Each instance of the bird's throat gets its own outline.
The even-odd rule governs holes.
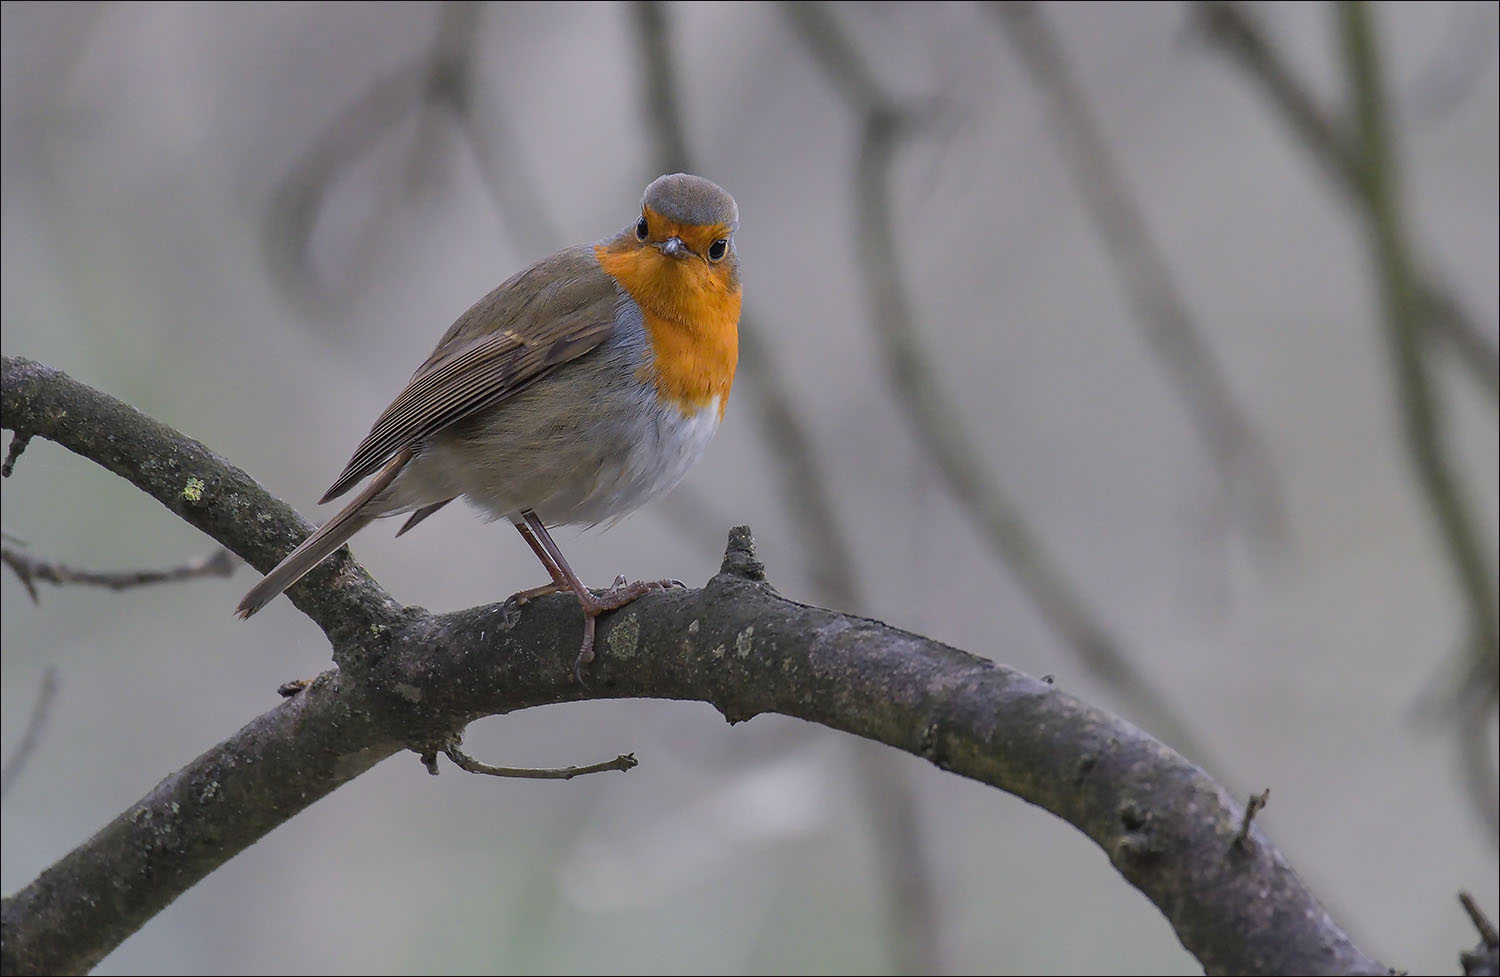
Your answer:
[[[596,245],[595,253],[603,269],[621,285],[641,309],[654,356],[643,369],[643,378],[653,383],[662,399],[678,408],[685,415],[693,415],[716,401],[721,419],[732,386],[738,355],[737,331],[742,297],[735,271],[729,266],[712,266],[697,259],[668,257],[652,246],[632,247],[633,241]]]

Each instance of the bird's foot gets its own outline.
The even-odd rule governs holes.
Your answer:
[[[596,594],[588,590],[577,595],[585,616],[585,626],[582,644],[574,665],[574,675],[580,686],[586,685],[582,676],[583,668],[593,661],[597,617],[603,614],[623,607],[648,593],[653,591],[686,586],[677,580],[657,580],[628,582],[623,575],[619,575],[609,589]]]

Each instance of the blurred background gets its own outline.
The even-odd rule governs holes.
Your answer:
[[[634,220],[642,187],[663,169],[690,166],[737,196],[747,304],[740,375],[719,437],[679,491],[604,532],[560,531],[558,540],[584,579],[712,576],[729,526],[748,522],[781,593],[870,615],[1039,675],[1164,737],[1240,796],[1271,787],[1262,826],[1364,950],[1411,972],[1449,972],[1476,937],[1454,896],[1466,888],[1496,914],[1494,626],[1496,525],[1497,7],[1439,2],[1371,7],[1386,139],[1355,138],[1361,78],[1347,67],[1351,23],[1328,5],[1061,4],[1036,10],[975,5],[177,5],[5,3],[2,14],[3,352],[43,360],[206,443],[308,515],[361,436],[453,319],[499,281],[560,246],[603,238]],[[551,784],[427,772],[411,753],[390,760],[286,824],[183,896],[103,962],[98,973],[1199,972],[1162,917],[1083,835],[1043,811],[895,752],[775,715],[731,728],[706,704],[621,700],[539,710],[475,723],[465,748],[488,763],[555,767],[636,752],[638,770]],[[35,748],[3,798],[3,891],[13,892],[181,765],[276,703],[277,684],[329,667],[327,642],[284,600],[243,624],[230,611],[254,573],[122,591],[42,586],[39,606],[3,571],[3,756],[19,751],[49,668],[58,680]],[[3,485],[6,546],[80,569],[164,568],[205,556],[214,545],[114,476],[38,440]],[[354,552],[398,599],[440,611],[493,601],[541,581],[541,568],[514,532],[454,505],[397,542],[385,523],[355,537]],[[1402,329],[1401,274],[1441,311]],[[1381,264],[1376,240],[1397,241],[1411,265]],[[1439,524],[1433,502],[1457,498],[1461,521]]]

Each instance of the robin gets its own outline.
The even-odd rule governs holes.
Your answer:
[[[646,188],[638,219],[610,239],[557,252],[506,281],[470,308],[450,327],[398,397],[380,415],[320,504],[338,498],[368,476],[370,480],[347,505],[287,556],[244,597],[236,612],[246,619],[305,575],[375,518],[409,513],[397,536],[460,496],[492,519],[510,519],[551,576],[551,583],[514,595],[517,603],[550,592],[571,591],[582,605],[586,626],[574,676],[592,659],[596,619],[671,581],[617,581],[598,595],[580,581],[549,534],[548,526],[597,523],[620,517],[673,488],[702,454],[722,420],[737,364],[741,286],[733,235],[738,225],[737,204],[726,191],[704,178],[680,173],[659,177]]]

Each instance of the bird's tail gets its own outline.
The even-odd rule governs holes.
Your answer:
[[[413,455],[408,448],[394,457],[350,503],[297,547],[247,593],[236,609],[236,614],[242,619],[248,618],[307,574],[381,513],[367,504],[388,487]]]

